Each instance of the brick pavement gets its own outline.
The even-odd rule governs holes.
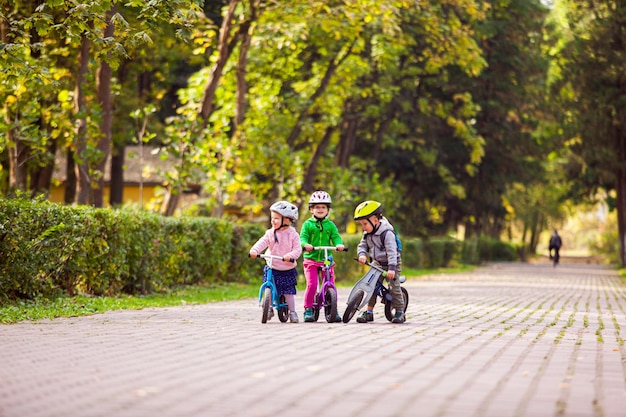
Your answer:
[[[264,325],[260,323],[261,311],[254,300],[136,311],[117,311],[88,317],[60,319],[0,326],[0,417],[111,417],[288,416],[494,416],[567,416],[626,417],[626,287],[614,272],[597,266],[571,265],[494,264],[471,273],[425,277],[407,282],[410,298],[407,324],[389,324],[378,304],[374,323],[280,323],[276,318]],[[344,309],[348,288],[339,291],[340,311]],[[303,288],[299,288],[297,303],[301,307]]]

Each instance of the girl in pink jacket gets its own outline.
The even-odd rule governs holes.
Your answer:
[[[267,254],[282,256],[282,260],[274,260],[272,267],[275,284],[279,295],[285,295],[285,300],[288,306],[290,323],[298,323],[298,316],[295,310],[295,299],[297,279],[296,263],[302,252],[299,235],[294,226],[298,218],[298,210],[296,206],[286,201],[279,201],[270,206],[271,218],[271,227],[252,247],[249,253],[252,258],[256,257],[267,248]],[[273,317],[273,308],[269,317]]]

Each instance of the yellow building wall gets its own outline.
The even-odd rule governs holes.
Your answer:
[[[141,191],[139,185],[125,185],[123,195],[123,204],[140,204],[141,200],[143,207],[155,197],[157,187],[152,185],[144,185]],[[56,203],[64,203],[65,186],[61,185],[62,186],[52,186],[50,193],[49,200]],[[104,202],[106,206],[108,206],[110,191],[109,186],[105,186],[104,193]]]

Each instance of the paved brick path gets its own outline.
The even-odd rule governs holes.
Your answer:
[[[610,417],[626,416],[626,288],[614,272],[594,266],[496,264],[471,273],[424,278],[406,283],[411,297],[407,324],[388,324],[379,304],[373,324],[288,323],[282,324],[276,318],[264,325],[260,323],[260,309],[253,300],[171,308],[113,312],[94,316],[0,326],[0,417],[86,417],[311,416],[529,416],[587,416]],[[342,312],[349,289],[342,289],[339,298]],[[301,306],[302,288],[296,299]]]

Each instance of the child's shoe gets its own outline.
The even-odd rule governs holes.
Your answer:
[[[393,319],[392,318],[392,323],[403,323],[407,320],[406,319],[404,312],[405,311],[397,310]]]
[[[339,313],[339,312],[336,313],[335,322],[340,322],[338,323],[342,322],[342,318],[340,314]]]
[[[360,323],[362,323],[373,322],[374,318],[373,317],[373,312],[371,311],[365,311],[361,316],[357,318],[357,322]]]
[[[304,322],[314,322],[315,320],[313,310],[312,308],[306,308],[304,312]]]
[[[289,314],[289,316],[290,322],[294,323],[298,323],[299,321],[297,313],[295,311],[291,311]]]
[[[272,308],[270,308],[269,313],[267,319],[268,321],[271,320],[274,315],[274,309]]]

